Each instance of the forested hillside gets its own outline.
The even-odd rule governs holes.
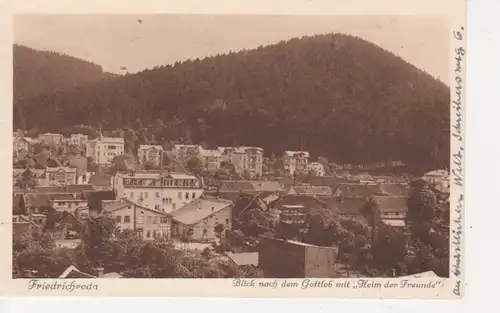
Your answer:
[[[449,165],[449,87],[393,54],[359,38],[340,34],[299,38],[249,51],[234,52],[201,60],[197,59],[162,67],[37,98],[17,102],[14,107],[15,127],[26,129],[33,128],[54,131],[77,124],[102,125],[103,129],[147,127],[153,141],[205,142],[216,145],[259,145],[269,153],[280,153],[284,150],[303,149],[341,163],[364,163],[389,160],[402,160],[423,170]],[[26,81],[19,77],[15,81]]]
[[[116,76],[109,73],[103,73],[102,66],[70,56],[58,53],[46,51],[40,51],[19,45],[14,45],[14,51],[13,56],[14,62],[14,100],[17,101],[31,98],[35,96],[49,92],[55,92],[80,85],[85,83],[92,82],[106,78]]]

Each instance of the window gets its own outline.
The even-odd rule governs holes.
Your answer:
[[[151,235],[150,231],[147,231],[146,236],[146,238],[150,238],[151,236]]]
[[[146,198],[148,198],[148,194],[150,194],[148,192],[144,192],[144,198],[148,199]]]
[[[156,198],[160,198],[160,192],[155,192],[155,194]]]
[[[124,217],[124,223],[130,223],[130,216],[126,215]]]
[[[189,200],[189,194],[187,191],[185,194],[185,199],[188,200]]]
[[[130,192],[130,199],[133,199],[134,197],[134,193],[132,192]]]
[[[196,197],[196,193],[193,192],[192,195],[192,199],[195,199]]]
[[[115,217],[115,221],[118,223],[121,223],[121,215],[120,217],[119,215]]]
[[[157,203],[154,208],[155,210],[159,210],[159,206]]]
[[[226,219],[225,222],[227,224],[229,224],[229,219]]]
[[[182,192],[178,192],[178,199],[181,200],[182,200]]]
[[[165,224],[168,223],[168,217],[164,216],[162,216],[161,219],[161,224]]]
[[[138,236],[143,237],[143,228],[137,228],[137,232]]]
[[[152,218],[154,217],[150,216],[147,216],[146,220],[148,224],[152,224]]]

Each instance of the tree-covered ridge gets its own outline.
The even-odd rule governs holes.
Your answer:
[[[178,63],[149,70],[110,81],[101,82],[47,96],[17,103],[14,109],[15,128],[38,128],[56,131],[63,127],[77,124],[102,125],[106,129],[132,127],[139,117],[143,125],[151,125],[160,120],[181,135],[180,140],[186,142],[206,142],[212,145],[259,145],[268,153],[280,154],[284,150],[308,150],[314,155],[322,155],[342,163],[366,163],[389,160],[402,160],[419,168],[428,169],[449,165],[449,87],[393,54],[359,38],[341,34],[297,38],[264,47]]]
[[[13,57],[14,71],[14,100],[17,101],[34,97],[41,94],[55,92],[80,85],[84,83],[93,82],[105,78],[112,77],[115,75],[108,73],[104,73],[101,66],[93,63],[64,54],[48,51],[40,51],[21,45],[14,45]]]

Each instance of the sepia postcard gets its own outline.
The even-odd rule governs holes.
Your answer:
[[[303,298],[461,299],[464,292],[464,128],[465,118],[466,0],[426,1],[364,1],[185,1],[176,5],[153,1],[127,2],[93,1],[10,2],[1,17],[4,36],[0,36],[3,98],[2,126],[3,198],[12,200],[11,210],[0,211],[0,295]]]

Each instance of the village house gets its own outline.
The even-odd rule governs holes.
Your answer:
[[[86,156],[94,159],[97,164],[111,164],[115,157],[119,156],[124,154],[124,139],[120,137],[103,137],[101,134],[99,137],[93,140],[89,140],[86,145]]]
[[[310,171],[314,171],[315,175],[318,176],[325,176],[325,168],[323,164],[319,162],[309,162],[307,165],[307,170]]]
[[[258,246],[258,266],[263,270],[265,278],[327,278],[334,276],[334,267],[338,252],[338,248],[334,247],[322,247],[295,241],[264,237],[260,239]]]
[[[204,196],[184,206],[171,214],[172,218],[172,235],[182,239],[187,236],[189,240],[198,241],[208,241],[217,239],[217,234],[215,229],[218,224],[222,225],[225,230],[231,230],[231,221],[233,202],[228,200]],[[224,231],[220,234],[224,237]]]
[[[102,212],[113,216],[117,224],[118,229],[122,231],[127,229],[135,231],[139,236],[146,240],[151,240],[155,238],[166,237],[170,237],[170,227],[171,223],[169,215],[164,212],[138,205],[126,199],[118,199],[120,200],[102,201]]]
[[[307,171],[308,161],[310,156],[309,152],[303,151],[285,151],[282,159],[284,168],[286,173],[290,175],[294,175],[294,173]]]
[[[77,269],[75,266],[71,265],[58,277],[61,279],[87,279],[102,278],[106,279],[115,278],[122,278],[124,277],[120,274],[115,272],[104,273],[104,269],[100,268],[96,269],[97,274],[95,275],[83,272]]]
[[[67,211],[72,213],[78,210],[78,208],[85,207],[87,206],[87,202],[81,196],[79,197],[73,193],[66,194],[58,194],[51,198],[50,202],[53,209],[59,212]]]
[[[114,177],[114,189],[118,198],[126,198],[131,201],[145,207],[169,213],[177,210],[183,206],[199,198],[203,193],[202,182],[201,178],[191,175],[183,173],[145,173],[142,172],[130,174],[118,173]]]
[[[219,147],[218,150],[223,155],[223,159],[233,164],[237,173],[242,174],[246,172],[253,178],[262,176],[262,172],[263,156],[264,152],[262,148],[258,147]]]
[[[203,168],[208,171],[216,171],[220,169],[221,163],[224,159],[222,153],[218,150],[212,150],[204,149],[200,147],[199,153],[200,155],[201,161],[202,159]]]
[[[86,145],[88,141],[88,135],[78,134],[71,134],[69,140],[69,144],[80,148]]]
[[[408,203],[408,197],[394,196],[375,196],[371,198],[377,205],[379,209],[380,213],[380,217],[383,222],[388,225],[397,227],[401,227],[405,226],[405,222],[406,214],[408,210],[407,201]]]
[[[15,137],[13,140],[13,150],[15,155],[17,156],[21,156],[21,155],[25,156],[28,154],[33,152],[33,143],[31,138],[23,137]]]
[[[63,142],[63,138],[64,138],[62,134],[46,133],[42,134],[39,134],[38,137],[39,141],[40,141],[47,144],[51,144],[57,146],[61,146]]]
[[[200,153],[200,150],[201,146],[197,145],[191,145],[177,144],[172,148],[172,152],[175,158],[179,161],[184,164],[192,158],[195,157],[199,157]]]
[[[164,148],[160,145],[140,145],[137,152],[138,158],[139,163],[143,165],[147,163],[151,163],[158,167],[159,167],[162,160],[162,153],[164,153]]]
[[[258,265],[259,258],[258,256],[258,252],[244,252],[242,253],[227,253],[227,257],[229,258],[230,263],[237,267],[244,266],[250,266],[257,267]]]
[[[67,185],[76,184],[76,168],[64,167],[49,167],[45,169],[45,181],[39,185],[46,186],[62,186]]]

